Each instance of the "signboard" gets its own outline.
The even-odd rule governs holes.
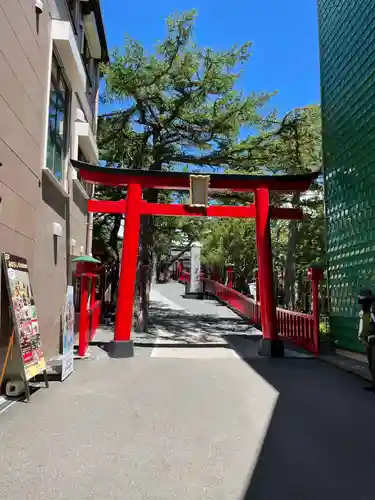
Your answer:
[[[197,207],[208,207],[208,194],[210,183],[210,175],[190,175],[190,205]]]
[[[65,308],[63,322],[63,347],[62,370],[61,379],[64,380],[74,371],[74,339],[75,335],[74,328],[75,315],[74,300],[74,286],[68,286],[67,290]]]
[[[40,334],[37,313],[31,286],[28,265],[26,259],[12,255],[13,254],[3,253],[3,262],[6,285],[8,291],[16,339],[21,351],[21,355],[23,363],[25,380],[27,381],[46,371],[46,366],[41,344]]]

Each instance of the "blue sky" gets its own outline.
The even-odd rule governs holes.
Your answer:
[[[271,107],[277,108],[282,115],[292,108],[320,102],[317,15],[317,0],[242,0],[230,2],[222,0],[145,0],[138,2],[127,0],[101,0],[109,48],[122,47],[125,32],[141,42],[147,49],[151,49],[156,41],[164,38],[166,17],[173,12],[196,8],[199,14],[197,22],[196,39],[200,46],[216,49],[226,49],[235,44],[241,44],[249,40],[253,42],[252,55],[240,85],[247,91],[271,91],[278,90],[278,95],[271,100]]]

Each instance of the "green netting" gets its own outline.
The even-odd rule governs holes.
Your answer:
[[[360,351],[362,347],[357,340],[357,294],[361,288],[370,287],[375,291],[375,17],[374,0],[319,0],[319,13],[322,95],[326,201],[330,300],[331,310],[331,331],[339,347]]]

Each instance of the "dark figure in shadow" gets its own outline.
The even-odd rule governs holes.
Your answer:
[[[368,364],[372,379],[372,385],[365,389],[375,391],[375,320],[372,311],[372,306],[375,299],[371,290],[362,290],[358,297],[358,301],[361,307],[361,310],[359,314],[360,321],[359,322],[359,328],[358,339],[364,344],[366,351],[368,362]]]

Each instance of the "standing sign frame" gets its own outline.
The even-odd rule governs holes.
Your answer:
[[[19,359],[17,371],[25,385],[25,393],[28,402],[30,399],[30,389],[29,382],[39,375],[43,374],[46,387],[48,388],[49,386],[44,355],[41,343],[38,317],[33,294],[27,260],[24,258],[8,253],[2,253],[2,262],[6,287],[8,293],[9,305],[14,332],[14,341],[12,350],[17,349],[19,353]]]

